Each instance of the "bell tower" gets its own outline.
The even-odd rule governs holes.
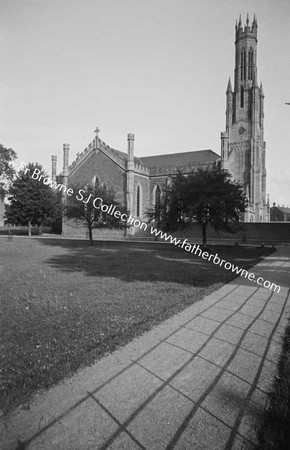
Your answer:
[[[241,183],[249,202],[248,208],[244,215],[244,222],[262,222],[269,221],[268,207],[266,203],[266,180],[265,157],[266,144],[264,140],[264,94],[262,84],[258,87],[257,76],[257,21],[255,15],[250,27],[248,15],[244,27],[242,26],[241,17],[235,27],[235,53],[234,90],[229,80],[226,93],[226,129],[221,134],[221,154],[223,167],[232,174],[232,179]]]

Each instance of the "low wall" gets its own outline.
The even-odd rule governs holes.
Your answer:
[[[283,242],[290,243],[290,224],[284,223],[242,223],[242,229],[238,230],[235,234],[223,232],[217,233],[212,227],[208,227],[207,234],[208,240],[232,240],[241,243],[260,243],[271,244]],[[194,238],[201,238],[201,228],[195,224],[189,232],[188,236]]]
[[[290,222],[273,222],[269,223],[241,223],[242,229],[237,230],[236,234],[221,232],[217,233],[211,226],[207,226],[207,236],[208,242],[223,241],[228,241],[242,243],[256,243],[261,244],[290,243]],[[177,237],[190,239],[200,243],[202,239],[201,227],[197,224],[192,224],[189,228],[181,232],[167,233]],[[120,239],[124,238],[124,230],[104,229],[93,229],[93,238],[111,238]],[[74,236],[82,238],[88,238],[88,232],[85,226],[79,227],[72,223],[67,223],[66,232],[66,236]],[[146,232],[132,226],[133,236],[128,229],[127,238],[133,237],[138,239],[154,240],[154,236],[150,234],[151,225],[148,225]]]
[[[124,238],[124,230],[120,229],[107,229],[103,228],[105,229],[93,229],[93,239],[101,239],[112,238],[117,239]],[[74,223],[67,222],[66,227],[66,236],[71,237],[77,237],[87,239],[89,238],[88,233],[88,229],[84,226],[79,226]]]
[[[237,230],[235,234],[224,232],[217,233],[211,226],[207,226],[207,237],[208,241],[231,241],[241,243],[263,243],[267,244],[282,243],[290,243],[290,223],[281,223],[274,222],[270,223],[245,223],[241,224],[242,229]],[[192,224],[189,229],[173,233],[168,233],[176,237],[185,238],[201,242],[202,236],[201,227],[197,224]],[[147,238],[155,239],[150,234],[150,229],[151,225],[149,225],[147,231],[145,232],[138,229],[135,233],[135,238]]]
[[[15,235],[24,236],[29,234],[28,227],[22,227],[6,226],[2,226],[4,227],[0,227],[0,235]],[[31,234],[34,235],[39,235],[39,228],[37,227],[32,226],[31,229]],[[42,227],[42,234],[45,233],[51,233],[51,227]]]

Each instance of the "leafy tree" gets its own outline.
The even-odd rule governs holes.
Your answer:
[[[93,238],[93,229],[100,228],[119,229],[126,228],[126,222],[105,211],[106,209],[104,205],[108,206],[113,205],[111,209],[116,206],[115,211],[119,210],[122,214],[126,212],[125,208],[115,200],[115,194],[113,190],[108,190],[105,186],[89,184],[84,189],[77,185],[73,186],[69,186],[73,189],[74,195],[70,196],[66,196],[65,203],[66,201],[65,214],[68,219],[72,219],[78,224],[87,226],[89,234],[89,238],[92,244]],[[103,211],[101,208],[102,205]]]
[[[12,180],[15,173],[14,164],[14,160],[15,160],[17,156],[15,152],[15,151],[10,148],[5,148],[1,143],[0,146],[0,199],[4,197],[4,196],[7,191],[7,183]]]
[[[186,228],[192,223],[197,223],[201,226],[203,243],[205,246],[208,238],[206,233],[208,224],[211,224],[216,231],[222,231],[235,232],[237,224],[239,224],[241,215],[245,210],[247,203],[242,187],[239,183],[231,181],[231,175],[217,164],[214,168],[200,169],[196,172],[192,171],[188,176],[184,175],[182,171],[178,171],[166,193],[163,198],[162,204],[160,207],[160,227],[166,231],[175,231]],[[153,212],[151,210],[148,215],[152,219]],[[166,207],[163,206],[166,201]]]
[[[59,213],[60,209],[60,205],[51,187],[43,183],[43,179],[47,176],[42,167],[42,166],[37,163],[29,163],[25,169],[20,170],[8,190],[8,196],[9,204],[6,206],[5,215],[7,222],[15,225],[31,226],[32,224],[40,226],[44,224],[52,223]],[[35,169],[40,169],[40,175],[43,175],[42,180],[34,179],[33,180],[32,175]]]

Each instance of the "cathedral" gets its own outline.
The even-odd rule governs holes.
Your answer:
[[[135,154],[134,144],[135,136],[131,133],[127,135],[127,154],[112,148],[99,138],[99,128],[95,130],[96,136],[84,151],[69,165],[69,144],[63,144],[63,172],[58,178],[64,185],[98,183],[114,189],[117,201],[126,206],[127,210],[135,217],[146,222],[146,210],[151,209],[160,202],[162,191],[176,173],[176,169],[181,169],[186,175],[192,171],[213,166],[216,162],[221,161],[222,167],[230,172],[233,180],[240,182],[248,199],[249,204],[243,218],[244,222],[269,222],[269,208],[266,202],[266,182],[264,128],[264,94],[262,84],[258,87],[257,76],[257,22],[255,16],[250,27],[248,17],[244,28],[240,19],[235,28],[235,53],[234,90],[229,79],[226,95],[226,124],[225,131],[221,133],[221,156],[209,149],[204,150],[140,157]],[[57,170],[57,157],[52,155],[52,179],[56,180]]]

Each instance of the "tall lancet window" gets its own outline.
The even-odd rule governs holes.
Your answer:
[[[249,59],[248,65],[249,63],[248,70],[248,76],[249,80],[253,80],[253,75],[254,59],[254,54],[253,49],[250,49],[248,57]]]
[[[241,86],[240,95],[240,107],[243,108],[244,106],[244,88],[245,87]]]
[[[158,184],[155,189],[154,203],[155,209],[155,220],[158,221],[160,220],[160,216],[161,194],[161,190]]]
[[[93,179],[92,178],[92,183],[95,188],[98,188],[100,184],[100,181],[98,175],[95,175]]]
[[[138,217],[140,217],[141,213],[141,190],[140,185],[137,186],[136,199],[136,212]]]
[[[246,51],[243,49],[241,52],[241,64],[240,68],[241,72],[241,80],[245,80],[246,78]]]
[[[106,192],[108,191],[107,184],[104,182],[102,182],[101,185],[102,189]]]

